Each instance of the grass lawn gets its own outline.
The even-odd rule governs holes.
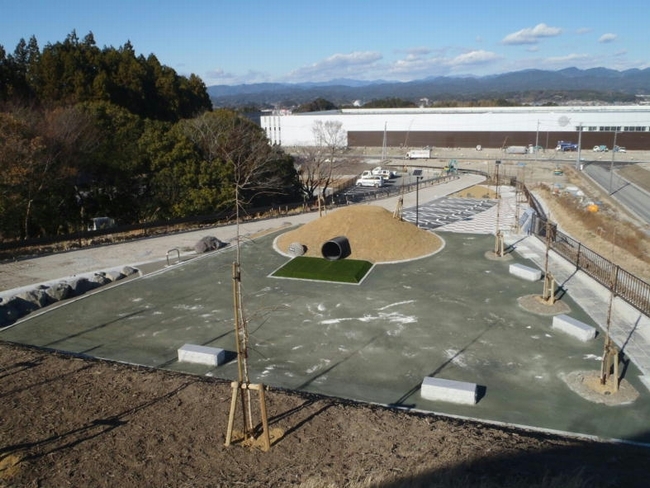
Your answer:
[[[332,261],[322,258],[300,256],[294,258],[285,265],[273,273],[272,276],[279,277],[351,283],[359,283],[365,276],[372,267],[372,263],[361,260],[353,260],[345,259]]]

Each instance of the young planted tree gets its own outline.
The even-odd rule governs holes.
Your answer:
[[[287,190],[286,172],[277,166],[293,164],[287,158],[279,158],[279,153],[269,146],[265,133],[253,123],[232,111],[221,110],[216,112],[206,113],[185,123],[186,132],[198,149],[206,166],[221,167],[221,173],[226,179],[222,181],[212,180],[212,185],[230,189],[230,193],[224,192],[225,199],[220,203],[234,207],[236,222],[236,254],[232,269],[234,310],[234,323],[238,364],[238,381],[233,386],[233,399],[226,442],[227,446],[231,440],[237,398],[241,400],[243,419],[243,433],[246,438],[252,438],[254,430],[250,394],[251,389],[257,389],[261,396],[262,419],[268,448],[268,435],[262,385],[252,385],[248,364],[248,326],[242,294],[241,283],[241,245],[240,224],[241,218],[250,204],[261,195],[276,194]]]

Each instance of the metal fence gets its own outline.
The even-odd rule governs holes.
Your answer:
[[[645,315],[650,315],[650,284],[629,272],[582,244],[578,241],[558,230],[556,225],[548,222],[547,218],[541,212],[534,216],[534,222],[531,228],[533,234],[547,243],[551,249],[570,262],[579,270],[584,272]],[[536,201],[535,205],[540,206]]]

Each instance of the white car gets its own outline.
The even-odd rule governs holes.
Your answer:
[[[379,175],[374,175],[370,176],[364,176],[360,178],[356,181],[356,186],[374,187],[378,188],[384,186],[384,178]]]
[[[379,175],[385,178],[386,179],[391,179],[395,176],[394,172],[390,171],[391,170],[380,168],[382,167],[376,167],[370,172],[374,175]]]

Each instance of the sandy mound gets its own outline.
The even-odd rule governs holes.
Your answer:
[[[289,246],[293,243],[300,243],[307,247],[306,256],[322,257],[322,247],[325,242],[337,236],[346,236],[349,242],[351,250],[350,259],[360,259],[377,263],[419,258],[434,253],[443,247],[444,243],[438,236],[428,231],[417,228],[414,224],[395,219],[390,211],[380,207],[369,205],[356,205],[335,210],[320,218],[282,235],[277,238],[275,244],[282,253],[288,254]]]

